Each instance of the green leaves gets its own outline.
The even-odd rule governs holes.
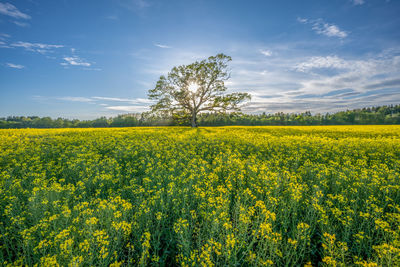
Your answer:
[[[239,111],[240,111],[240,107],[238,105],[245,100],[250,100],[251,98],[250,94],[246,93],[231,93],[233,94],[229,94],[222,96],[217,96],[214,100],[212,109],[210,109],[207,107],[203,108],[203,110],[215,110],[218,108],[222,111],[225,112],[226,110]]]
[[[246,93],[223,94],[227,89],[224,82],[230,78],[230,74],[227,69],[229,63],[232,59],[228,56],[221,53],[199,62],[197,61],[191,64],[175,67],[168,73],[167,77],[161,76],[156,84],[155,88],[150,90],[148,94],[149,98],[153,100],[158,100],[157,103],[151,106],[152,112],[157,113],[161,112],[167,113],[174,118],[181,118],[190,119],[193,127],[197,127],[196,117],[199,112],[204,111],[212,111],[225,112],[229,110],[240,111],[239,104],[246,100],[250,100],[250,95]],[[196,91],[190,90],[191,84],[195,84]]]

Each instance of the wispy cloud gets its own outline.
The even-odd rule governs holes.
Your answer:
[[[0,3],[0,14],[1,14],[12,17],[16,19],[29,19],[32,18],[28,15],[20,11],[13,5],[9,3]]]
[[[0,33],[0,48],[10,48],[10,46],[6,43],[6,39],[10,38],[10,35],[4,33]]]
[[[73,96],[57,97],[45,97],[37,96],[34,98],[41,101],[46,100],[46,101],[53,100],[59,100],[69,102],[77,102],[90,104],[94,105],[98,105],[102,110],[108,110],[124,112],[141,112],[148,111],[150,106],[154,101],[148,99],[142,98],[129,98],[107,97],[96,96],[88,97]],[[122,102],[127,103],[124,105],[116,105],[111,102]]]
[[[245,91],[253,95],[250,104],[244,107],[243,111],[251,113],[270,112],[301,112],[309,110],[315,113],[319,112],[323,113],[375,105],[393,104],[400,102],[400,82],[398,78],[400,74],[400,49],[385,50],[379,53],[357,57],[345,57],[338,55],[324,55],[308,56],[300,54],[293,56],[292,51],[297,49],[293,46],[286,52],[280,49],[279,56],[266,58],[246,54],[241,57],[233,57],[231,78],[226,84],[230,91]],[[246,45],[243,49],[251,51]]]
[[[101,71],[104,70],[100,68],[96,68],[90,67],[91,68],[87,67],[85,68],[83,68],[83,70],[90,71]]]
[[[118,111],[129,112],[142,112],[150,110],[148,106],[106,106],[105,109],[110,110]]]
[[[155,46],[160,48],[167,49],[172,48],[169,46],[165,45],[156,43],[155,45],[154,43]]]
[[[325,23],[318,23],[313,26],[313,29],[319,34],[325,35],[329,37],[336,37],[343,38],[347,37],[348,33],[344,31],[340,30],[340,29],[337,25]]]
[[[299,17],[297,19],[298,22],[306,24],[304,23],[308,23],[308,19]]]
[[[97,100],[111,101],[120,102],[124,102],[132,104],[151,104],[155,102],[153,101],[148,99],[142,98],[126,98],[108,97],[103,97],[95,96],[91,98]]]
[[[298,82],[302,85],[299,90],[300,94],[295,97],[298,99],[302,99],[310,102],[309,98],[313,98],[318,101],[341,101],[343,105],[352,105],[357,103],[361,103],[369,105],[378,103],[385,104],[389,101],[396,102],[400,99],[400,94],[396,92],[400,85],[400,79],[397,78],[400,71],[400,65],[397,60],[400,56],[395,54],[390,57],[386,56],[383,53],[375,57],[364,59],[344,59],[336,56],[330,57],[326,57],[324,62],[321,57],[317,60],[314,58],[305,62],[307,64],[298,64],[297,66],[306,67],[302,70],[309,70],[319,68],[339,68],[344,71],[334,74],[316,75]],[[332,92],[340,90],[349,90],[343,94],[332,94]],[[392,100],[385,98],[388,90],[391,92]],[[398,88],[394,91],[393,92],[393,88]],[[376,97],[371,98],[372,95]]]
[[[12,48],[3,40],[5,39],[1,39],[0,37],[0,48]]]
[[[338,25],[328,23],[324,21],[324,20],[320,18],[315,20],[312,20],[304,18],[297,18],[297,20],[301,23],[306,24],[310,24],[315,32],[321,35],[324,35],[329,37],[333,37],[344,38],[348,36],[348,32],[341,30]]]
[[[61,65],[66,66],[70,65],[75,66],[79,66],[90,67],[92,63],[86,62],[82,59],[77,56],[72,56],[70,57],[64,57],[65,62],[60,63]]]
[[[10,63],[6,63],[6,66],[11,67],[9,68],[21,69],[25,68],[25,66],[17,64]]]
[[[28,27],[31,25],[29,23],[17,21],[11,21],[18,26],[23,27]]]
[[[400,79],[389,79],[387,80],[383,80],[376,83],[370,84],[365,86],[366,89],[379,89],[387,87],[396,87],[400,88]]]
[[[147,0],[118,0],[119,4],[123,7],[133,11],[138,11],[143,10],[151,6],[150,2]]]
[[[82,102],[87,103],[96,101],[91,98],[85,97],[77,97],[68,96],[64,97],[58,97],[55,99],[65,101],[78,102]]]
[[[63,45],[46,44],[40,43],[34,43],[18,41],[18,42],[13,43],[9,46],[12,47],[18,47],[23,48],[29,51],[41,53],[43,53],[49,52],[53,49],[62,48],[65,46]]]
[[[60,100],[78,102],[95,102],[102,105],[109,105],[103,102],[108,102],[106,103],[114,102],[123,102],[128,103],[132,105],[139,105],[148,106],[154,102],[155,101],[144,98],[129,98],[109,97],[96,96],[86,97],[81,97],[68,96],[64,97],[57,97],[56,99]]]
[[[150,5],[149,1],[145,0],[130,0],[130,2],[134,5],[139,8],[146,8],[150,6]]]
[[[4,40],[4,39],[12,37],[8,34],[2,33],[0,33],[0,40]]]
[[[268,50],[260,50],[260,53],[264,55],[265,56],[271,56],[272,55],[272,51]]]
[[[133,100],[133,99],[124,98],[108,97],[103,97],[96,96],[92,97],[93,99],[100,100],[114,101],[123,102],[129,102]]]
[[[119,20],[119,17],[116,15],[109,15],[105,17],[106,19],[113,20]]]
[[[89,62],[75,54],[77,49],[68,47],[60,44],[48,44],[40,43],[26,42],[20,41],[11,43],[6,39],[10,36],[6,34],[0,34],[0,48],[22,48],[28,51],[33,52],[39,53],[44,55],[48,58],[55,59],[60,58],[64,61],[59,64],[65,67],[72,66],[79,66],[84,67],[83,70],[101,71],[101,68],[95,68],[91,67],[94,63]],[[55,53],[57,49],[61,49],[61,52],[65,52],[66,48],[72,55],[70,56],[65,56],[61,57],[59,54],[52,54],[55,56],[49,56],[49,53]]]
[[[353,4],[356,5],[362,5],[366,2],[363,0],[352,0]]]
[[[315,56],[317,57],[312,57],[308,60],[300,63],[295,66],[295,69],[302,72],[308,72],[313,70],[314,69],[326,68],[345,69],[349,67],[349,66],[348,62],[342,59],[337,56],[325,56],[327,57]]]

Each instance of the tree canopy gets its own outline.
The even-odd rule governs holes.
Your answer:
[[[165,76],[160,77],[154,89],[149,90],[148,95],[150,99],[158,101],[151,108],[152,112],[156,113],[167,114],[179,121],[190,120],[192,127],[197,127],[197,117],[200,112],[219,112],[223,113],[227,111],[240,111],[240,103],[251,98],[248,93],[235,93],[225,94],[226,88],[224,82],[230,78],[230,74],[227,69],[229,60],[230,62],[232,57],[222,54],[218,54],[201,61],[197,61],[191,64],[175,67]]]

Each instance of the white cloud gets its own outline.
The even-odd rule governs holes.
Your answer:
[[[156,46],[160,48],[167,49],[171,48],[171,47],[166,45],[160,44],[156,44],[158,43],[154,44]]]
[[[25,66],[17,64],[10,63],[6,63],[7,66],[11,68],[20,69],[26,68],[25,67]]]
[[[0,38],[0,48],[10,48],[3,40],[2,42]]]
[[[14,21],[12,22],[18,26],[23,27],[28,27],[31,25],[28,23],[16,21]]]
[[[345,69],[349,67],[348,62],[336,56],[325,56],[327,57],[315,56],[317,57],[312,57],[308,60],[304,62],[300,63],[295,66],[295,69],[302,72],[307,72],[313,70],[311,69],[324,68],[328,68]]]
[[[14,47],[20,47],[26,49],[26,50],[35,52],[42,53],[42,54],[50,51],[53,49],[62,48],[65,46],[63,45],[56,45],[50,44],[34,43],[26,42],[18,41],[20,42],[13,43],[9,46]]]
[[[293,55],[293,50],[297,50],[294,45],[287,51],[279,50],[279,57],[268,58],[251,56],[250,52],[240,57],[233,57],[231,78],[226,84],[229,91],[248,92],[253,96],[251,102],[242,111],[251,113],[272,112],[302,112],[309,110],[315,113],[319,112],[324,113],[375,105],[397,104],[400,99],[400,93],[399,89],[400,83],[400,49],[395,49],[384,51],[366,56],[353,58],[346,58],[338,55],[314,56]],[[251,51],[249,47],[245,45],[244,50]]]
[[[272,51],[268,50],[260,50],[260,53],[264,55],[265,56],[271,56],[272,55]]]
[[[13,5],[9,3],[0,3],[0,14],[1,14],[12,17],[18,19],[29,19],[32,18],[28,15],[20,11]]]
[[[94,104],[97,104],[101,106],[107,107],[107,109],[117,110],[121,109],[122,110],[127,109],[125,110],[130,111],[134,109],[134,108],[138,109],[142,109],[149,108],[150,105],[154,103],[154,102],[155,101],[144,98],[129,98],[107,97],[96,96],[88,97],[77,97],[68,96],[64,97],[57,97],[54,99],[65,101],[78,102],[82,102]],[[124,102],[130,104],[128,107],[127,105],[121,106],[109,106],[109,101],[110,102]],[[104,103],[104,102],[108,102],[108,103]]]
[[[123,102],[124,102],[132,104],[144,104],[148,105],[154,103],[154,101],[148,99],[142,98],[123,98],[111,97],[107,97],[94,96],[92,99],[108,101]]]
[[[103,97],[96,96],[92,97],[93,99],[100,100],[114,101],[123,102],[129,102],[133,100],[131,99],[123,98],[107,97]]]
[[[83,68],[83,70],[92,71],[102,71],[102,69],[100,68]]]
[[[77,102],[83,102],[85,103],[94,102],[94,100],[90,98],[86,97],[74,97],[69,96],[65,97],[59,97],[55,99],[66,101]]]
[[[348,33],[344,31],[340,30],[340,29],[337,25],[325,23],[316,23],[315,25],[314,23],[313,29],[319,34],[325,35],[329,37],[336,37],[343,38],[347,37]]]
[[[55,59],[59,57],[49,56],[49,53],[54,53],[56,49],[67,48],[63,45],[57,44],[50,44],[38,43],[26,42],[20,41],[9,44],[7,44],[5,38],[10,37],[5,34],[0,34],[0,48],[22,48],[28,51],[43,54],[50,59]],[[68,48],[72,54],[71,56],[66,56],[62,57],[63,61],[59,64],[65,67],[72,66],[82,66],[84,70],[99,71],[102,69],[98,68],[93,68],[91,67],[93,63],[88,62],[76,55],[76,48]]]
[[[366,2],[363,0],[352,0],[353,4],[356,5],[362,5]]]
[[[11,36],[10,35],[2,33],[0,33],[0,48],[10,48],[6,42],[5,43],[6,39],[7,39]]]
[[[68,96],[64,97],[49,97],[45,99],[48,100],[54,99],[71,102],[78,102],[98,105],[103,110],[115,111],[124,112],[134,112],[136,113],[148,111],[153,101],[148,99],[142,98],[129,98],[107,97],[94,96],[92,97],[79,97]],[[109,102],[124,102],[129,104],[121,105],[113,105]]]
[[[144,112],[149,110],[149,107],[147,106],[107,106],[106,109],[111,110],[127,112]]]
[[[304,24],[308,22],[308,19],[299,17],[298,16],[297,21]]]
[[[70,65],[75,66],[81,66],[90,67],[91,65],[91,63],[86,62],[82,60],[82,59],[77,56],[72,56],[70,57],[66,57],[62,58],[67,62],[59,63],[64,66]]]
[[[311,24],[313,29],[316,33],[330,37],[333,37],[344,38],[348,36],[348,32],[341,30],[337,25],[324,22],[324,20],[320,18],[315,20],[311,20],[303,18],[297,18],[297,19],[300,23],[307,24]]]
[[[400,65],[395,56],[387,57],[380,54],[375,57],[359,60],[361,59],[341,59],[337,58],[330,66],[342,68],[343,72],[337,74],[325,75],[315,75],[313,76],[298,82],[301,84],[299,96],[313,94],[317,96],[321,94],[328,93],[337,90],[345,89],[349,88],[353,90],[353,96],[343,100],[350,104],[353,101],[358,101],[362,100],[362,97],[358,98],[355,94],[369,94],[375,90],[384,90],[381,92],[376,92],[377,96],[383,94],[385,90],[390,90],[400,85],[400,80],[397,78],[400,73]],[[324,67],[330,64],[315,64],[309,66],[313,68]],[[400,94],[392,93],[394,99],[400,96]]]
[[[4,40],[4,39],[12,37],[8,34],[2,33],[0,33],[0,40]]]

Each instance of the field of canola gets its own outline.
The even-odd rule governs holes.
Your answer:
[[[174,127],[154,128],[23,130],[0,130],[0,265],[89,266],[93,265],[110,266],[138,265],[151,266],[400,266],[400,126],[318,126],[314,127],[228,127],[195,129]]]

